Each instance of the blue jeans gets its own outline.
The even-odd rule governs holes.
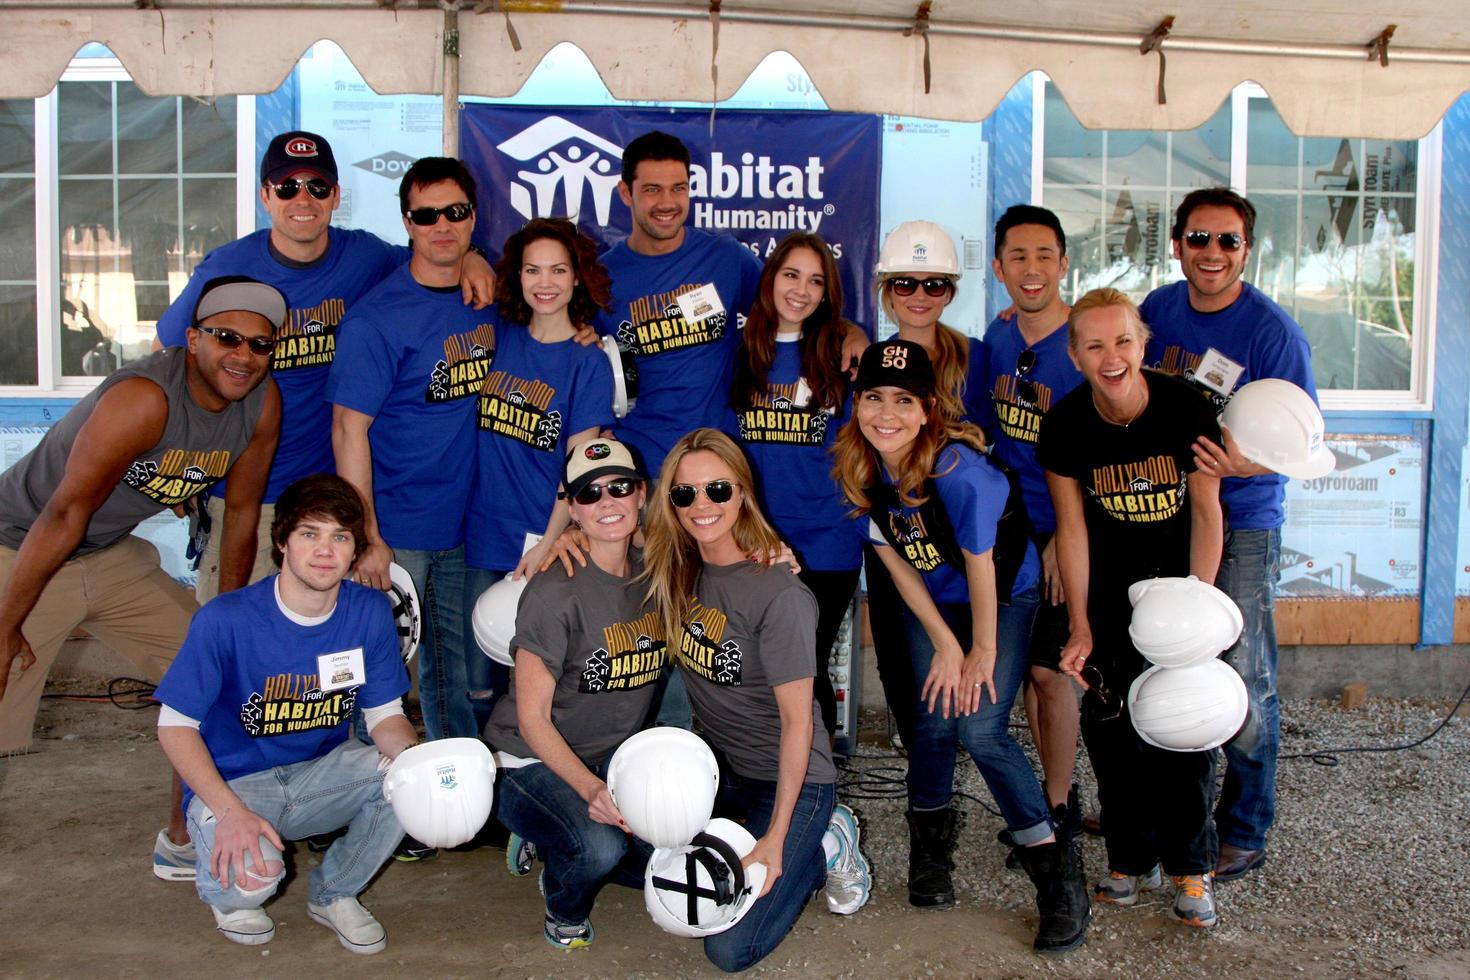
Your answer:
[[[333,842],[320,865],[309,873],[308,900],[319,907],[358,895],[390,857],[405,833],[382,793],[383,773],[378,770],[379,750],[350,739],[317,759],[249,774],[229,781],[229,786],[250,810],[269,822],[283,839],[300,839],[347,828],[347,834]],[[197,795],[191,799],[187,812],[188,828],[198,856],[196,889],[202,901],[225,912],[260,907],[276,890],[284,872],[260,888],[244,890],[226,874],[228,884],[214,879],[210,872],[217,820],[211,811]],[[263,836],[259,846],[265,861],[283,861],[283,855]]]
[[[1216,585],[1234,599],[1242,614],[1244,627],[1239,641],[1223,657],[1243,677],[1250,700],[1250,717],[1240,735],[1224,746],[1227,768],[1216,813],[1216,825],[1221,843],[1254,850],[1265,847],[1267,832],[1274,823],[1276,770],[1280,739],[1280,709],[1277,688],[1278,649],[1274,620],[1274,599],[1280,564],[1280,528],[1265,530],[1227,530]]]
[[[395,549],[395,559],[410,575],[420,598],[422,620],[418,664],[420,701],[427,738],[433,740],[449,737],[478,737],[480,733],[469,698],[470,687],[468,654],[472,635],[467,629],[472,608],[467,599],[468,571],[464,561],[464,548],[442,551]],[[476,648],[473,653],[479,661],[487,660]]]
[[[491,715],[496,700],[508,691],[510,683],[510,668],[494,661],[484,654],[474,639],[473,616],[475,604],[483,593],[510,573],[513,569],[491,570],[469,567],[467,571],[467,592],[464,604],[465,618],[463,627],[466,643],[468,692],[476,723],[477,734],[482,732]]]
[[[545,866],[544,884],[547,912],[561,925],[576,925],[588,919],[598,893],[608,881],[642,890],[645,868],[652,851],[648,844],[614,826],[593,821],[588,815],[588,804],[546,764],[538,763],[505,771],[496,800],[499,820],[520,837],[535,844]],[[605,778],[606,764],[593,770]]]
[[[733,928],[704,939],[705,954],[714,965],[727,972],[738,972],[752,967],[776,948],[791,930],[808,900],[826,881],[826,860],[822,842],[835,804],[836,784],[804,783],[795,804],[782,852],[783,872],[767,894],[757,902]],[[777,782],[748,779],[724,771],[715,809],[716,815],[744,821],[746,829],[758,839],[769,829],[775,803]]]
[[[1035,586],[998,609],[997,656],[994,671],[996,702],[990,702],[988,691],[982,696],[979,710],[969,715],[944,717],[938,709],[931,712],[922,701],[917,708],[914,737],[910,746],[907,781],[910,806],[916,810],[937,810],[951,805],[957,739],[970,753],[998,806],[1015,843],[1024,846],[1037,843],[1052,833],[1049,810],[1042,787],[1018,743],[1009,733],[1009,714],[1027,670],[1030,633],[1040,599]],[[933,661],[934,645],[916,617],[906,606],[903,613],[916,688],[921,691]],[[940,603],[939,610],[962,648],[969,649],[971,636],[971,613],[969,605]]]

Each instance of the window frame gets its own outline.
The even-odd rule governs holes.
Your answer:
[[[35,208],[37,384],[31,385],[0,385],[0,399],[81,398],[104,379],[63,375],[61,362],[60,263],[61,230],[59,224],[60,176],[58,132],[59,85],[63,82],[134,82],[117,57],[74,58],[50,92],[34,101],[35,121]],[[236,97],[236,150],[234,157],[236,237],[252,232],[255,222],[255,96]]]
[[[1318,389],[1323,410],[1345,412],[1384,412],[1425,414],[1433,410],[1435,339],[1437,327],[1437,293],[1443,121],[1417,142],[1417,166],[1415,196],[1415,252],[1414,317],[1409,360],[1409,387],[1404,391],[1379,389]],[[1237,85],[1230,94],[1231,134],[1229,167],[1231,186],[1249,197],[1247,170],[1250,99],[1270,98],[1265,89],[1252,81]],[[1050,81],[1041,71],[1033,74],[1031,203],[1044,207],[1045,123],[1046,86]],[[1177,272],[1177,260],[1170,259],[1170,272]]]

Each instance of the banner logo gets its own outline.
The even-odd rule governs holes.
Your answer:
[[[414,162],[414,158],[397,151],[389,151],[357,162],[353,165],[370,173],[389,179],[398,180],[404,175]]]
[[[584,199],[590,189],[596,224],[605,227],[609,224],[613,192],[621,177],[622,148],[590,131],[559,116],[548,116],[497,145],[497,150],[528,167],[514,172],[519,181],[510,183],[509,194],[511,206],[526,219],[563,214],[576,223],[580,218]],[[559,209],[553,204],[560,188],[565,207]]]

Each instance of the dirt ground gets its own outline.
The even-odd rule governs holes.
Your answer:
[[[245,976],[714,977],[698,943],[669,936],[651,925],[639,894],[614,887],[604,892],[593,915],[598,939],[590,949],[568,952],[548,948],[540,934],[541,905],[534,878],[510,879],[499,849],[443,854],[429,863],[389,865],[362,898],[388,930],[388,949],[375,957],[352,956],[306,914],[304,872],[317,858],[299,846],[294,856],[295,875],[269,907],[279,931],[265,947],[240,947],[221,938],[190,885],[157,881],[148,867],[152,840],[166,813],[168,767],[152,736],[155,711],[122,711],[108,705],[48,700],[42,710],[35,752],[0,761],[0,975],[32,977],[182,977],[206,974]],[[1470,976],[1470,955],[1462,946],[1425,951],[1410,936],[1359,942],[1352,936],[1374,932],[1378,895],[1341,879],[1331,907],[1294,907],[1290,890],[1307,881],[1282,861],[1243,882],[1221,886],[1222,924],[1208,935],[1175,924],[1166,899],[1156,898],[1134,909],[1098,908],[1085,948],[1059,958],[1042,958],[1029,949],[1036,919],[1023,875],[1003,870],[1001,849],[990,842],[1000,823],[976,809],[958,855],[959,906],[947,912],[918,912],[904,902],[902,803],[885,800],[858,803],[878,863],[873,901],[855,916],[841,918],[811,904],[788,939],[753,974],[808,977],[1215,976],[1401,976],[1442,978]],[[1464,850],[1464,811],[1446,829],[1439,851]],[[1302,916],[1332,918],[1338,926],[1315,938],[1300,928]],[[1465,876],[1462,867],[1448,907],[1464,917]],[[1093,875],[1102,865],[1100,843],[1089,840],[1087,858]],[[1458,779],[1465,779],[1465,753],[1457,753]]]

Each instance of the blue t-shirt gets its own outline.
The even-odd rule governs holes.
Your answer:
[[[331,441],[331,406],[324,394],[341,321],[356,302],[410,257],[407,247],[392,246],[366,231],[328,228],[328,247],[322,258],[308,264],[285,264],[270,252],[268,228],[212,250],[197,267],[183,291],[158,320],[157,331],[162,346],[183,346],[200,291],[210,279],[225,275],[246,275],[275,287],[285,295],[289,307],[286,323],[278,333],[271,368],[282,398],[282,426],[263,501],[272,504],[288,485],[309,474],[335,471]],[[210,490],[212,495],[223,498],[227,481],[221,481]]]
[[[1036,460],[1036,445],[1042,418],[1058,400],[1083,382],[1082,376],[1070,359],[1065,323],[1031,348],[1035,362],[1022,380],[1015,367],[1027,346],[1016,321],[997,318],[988,325],[984,340],[986,356],[984,372],[970,381],[980,398],[980,422],[996,458],[1018,473],[1028,517],[1037,533],[1052,533],[1056,527],[1055,513],[1042,466]],[[1030,382],[1035,391],[1028,390],[1022,381]]]
[[[184,643],[156,691],[157,700],[201,724],[200,733],[221,776],[227,781],[275,767],[295,764],[323,756],[349,738],[354,706],[376,709],[406,695],[410,682],[401,657],[390,604],[380,592],[345,581],[341,584],[336,607],[325,622],[307,627],[286,618],[274,593],[278,576],[273,575],[242,589],[220,595],[195,613]],[[364,674],[361,684],[332,689],[332,678],[321,679],[319,656],[360,649]],[[186,787],[185,811],[194,792]]]
[[[850,397],[827,412],[812,404],[809,392],[806,404],[797,404],[801,364],[801,344],[793,337],[789,341],[778,338],[765,392],[752,405],[727,412],[724,429],[737,440],[752,465],[761,508],[787,544],[796,552],[802,567],[818,571],[845,571],[859,568],[862,560],[861,539],[846,531],[849,506],[832,474],[833,460],[829,452],[841,427],[847,422],[851,408]]]
[[[963,444],[951,444],[938,455],[934,483],[959,547],[978,556],[995,547],[997,525],[1005,509],[1009,491],[1009,480],[980,453]],[[970,599],[966,574],[944,561],[931,536],[935,532],[916,519],[918,510],[902,505],[894,511],[872,513],[872,521],[888,520],[908,553],[915,556],[926,586],[935,603],[968,604]],[[1033,544],[1029,541],[1011,593],[1018,596],[1035,584],[1040,574],[1040,562]],[[887,546],[886,538],[872,525],[869,538],[877,546]]]
[[[1233,389],[1262,378],[1284,379],[1298,385],[1317,401],[1311,363],[1311,349],[1302,329],[1285,310],[1247,282],[1239,298],[1226,309],[1212,313],[1196,312],[1188,302],[1188,282],[1180,281],[1153,290],[1139,310],[1153,333],[1146,354],[1146,364],[1182,377],[1214,402],[1217,411],[1222,410],[1229,397],[1207,388],[1193,373],[1205,353],[1212,348],[1244,368]],[[1225,478],[1221,484],[1221,500],[1228,526],[1239,531],[1278,528],[1284,523],[1285,477],[1276,473],[1247,478]]]
[[[989,402],[988,394],[982,382],[988,370],[987,349],[980,339],[967,336],[967,363],[965,377],[965,386],[960,399],[964,409],[964,420],[983,427],[983,418]]]
[[[599,346],[585,347],[570,339],[552,344],[538,343],[525,326],[504,324],[497,335],[493,366],[478,397],[477,458],[471,508],[475,516],[466,529],[466,561],[473,567],[497,570],[513,569],[522,554],[526,532],[543,533],[555,503],[569,436],[587,429],[612,425],[613,382],[609,361]]]
[[[460,286],[429,288],[416,282],[406,264],[360,301],[344,321],[341,340],[328,382],[327,395],[330,401],[374,418],[369,430],[375,506],[380,533],[390,547],[423,550],[446,550],[460,546],[474,477],[477,399],[495,353],[497,322],[491,309],[476,311],[462,304]]]
[[[613,280],[613,312],[598,314],[598,332],[616,337],[620,348],[634,353],[640,380],[635,408],[615,425],[617,437],[635,447],[650,475],[656,476],[665,456],[679,438],[698,427],[719,427],[727,405],[740,326],[756,295],[762,265],[755,255],[736,239],[686,227],[684,243],[672,254],[653,256],[638,254],[621,241],[601,257]],[[724,309],[692,324],[686,321],[676,298],[711,283]]]

